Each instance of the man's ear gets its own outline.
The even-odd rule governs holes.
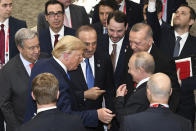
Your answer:
[[[170,92],[170,96],[171,96],[173,91],[171,87]]]
[[[32,95],[33,100],[36,100],[34,95],[32,91],[31,93],[31,97]]]
[[[195,22],[194,18],[193,20],[192,18],[189,22],[189,26],[193,25]]]
[[[58,100],[60,93],[58,89],[57,96],[57,100]]]

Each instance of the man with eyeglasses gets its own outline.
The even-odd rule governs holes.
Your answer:
[[[73,1],[74,0],[56,0],[58,1],[64,5],[64,25],[71,28],[76,29],[80,27],[82,25],[86,25],[90,24],[89,20],[88,15],[86,12],[85,8],[82,6],[77,5],[73,4],[72,5]],[[46,29],[49,25],[47,21],[46,22],[45,13],[43,12],[39,14],[37,24],[37,29],[39,33],[42,30]]]
[[[38,58],[48,57],[46,56],[48,55],[40,54],[39,40],[38,39],[37,33],[26,28],[23,28],[18,31],[17,31],[15,36],[16,46],[18,49],[20,53],[11,59],[0,71],[0,90],[1,90],[0,94],[0,98],[2,103],[1,105],[1,109],[5,118],[6,124],[6,130],[9,131],[13,131],[19,126],[22,124],[24,117],[24,113],[26,108],[27,94],[28,88],[28,83],[31,72],[31,69]]]
[[[67,35],[75,35],[75,30],[72,29],[63,25],[64,19],[64,5],[58,1],[56,0],[49,0],[45,5],[45,17],[49,24],[49,26],[47,29],[43,30],[39,33],[40,47],[41,52],[44,52],[50,55],[51,56],[52,49],[54,48],[58,41],[59,40],[64,36]]]

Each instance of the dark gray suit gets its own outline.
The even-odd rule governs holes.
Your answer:
[[[16,130],[17,131],[67,131],[85,131],[84,127],[83,126],[79,116],[75,115],[67,114],[57,110],[58,109],[53,109],[49,110],[43,111],[37,114],[33,119],[26,123]]]
[[[167,108],[155,107],[156,108],[152,107],[153,108],[148,108],[145,112],[137,113],[139,114],[130,115],[126,116],[122,122],[123,123],[121,126],[121,131],[192,131],[191,122],[182,117],[177,115],[173,113]]]
[[[75,29],[76,29],[82,25],[86,25],[90,24],[88,16],[84,7],[82,6],[80,6],[72,4],[70,5],[69,6],[70,12],[72,24],[72,28]],[[39,14],[38,17],[37,28],[38,32],[39,32],[44,29],[48,28],[49,25],[45,18],[45,13],[43,12]]]
[[[2,112],[5,118],[7,128],[5,129],[8,131],[12,131],[17,127],[22,124],[23,119],[26,106],[27,95],[28,87],[29,76],[20,58],[19,54],[18,54],[9,61],[0,71],[0,91],[1,89],[0,96],[0,104]]]

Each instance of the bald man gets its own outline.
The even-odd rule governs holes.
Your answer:
[[[121,127],[121,131],[127,131],[131,129],[131,131],[147,131],[145,130],[154,131],[158,131],[156,130],[163,131],[179,131],[177,130],[184,131],[192,131],[191,122],[188,120],[180,116],[175,114],[169,110],[168,101],[172,91],[170,78],[165,74],[161,73],[157,73],[153,75],[152,75],[147,83],[147,97],[150,103],[150,107],[144,112],[143,112],[133,115],[126,116],[123,121]]]

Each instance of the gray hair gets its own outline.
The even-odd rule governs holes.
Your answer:
[[[19,46],[22,48],[24,48],[24,44],[23,41],[27,39],[31,39],[35,37],[36,36],[38,36],[38,33],[35,31],[25,28],[21,28],[21,29],[17,31],[15,35],[15,39],[16,47]]]
[[[155,64],[154,59],[149,53],[145,52],[137,52],[139,53],[134,53],[135,59],[134,65],[136,69],[141,68],[143,68],[144,69],[146,73],[150,73],[153,74],[155,69]]]
[[[132,26],[131,31],[134,32],[138,32],[142,30],[146,29],[146,35],[149,39],[149,37],[153,37],[153,33],[152,29],[148,24],[144,23],[136,23],[136,24]]]

